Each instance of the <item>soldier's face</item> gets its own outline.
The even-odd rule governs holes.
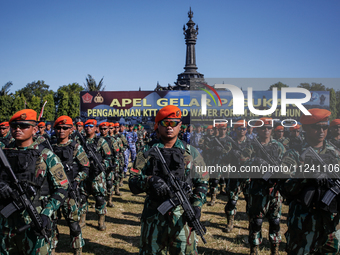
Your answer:
[[[50,130],[51,129],[51,125],[49,123],[46,127],[46,130]]]
[[[167,140],[177,137],[180,130],[180,127],[182,123],[180,120],[181,119],[165,119],[162,121],[178,121],[178,122],[177,126],[173,127],[169,126],[163,126],[159,124],[158,127],[159,134],[161,138]]]
[[[55,128],[55,130],[57,138],[61,139],[65,139],[66,138],[70,136],[68,135],[70,135],[72,131],[72,127],[69,125],[57,125]]]
[[[212,135],[214,131],[213,129],[207,129],[207,133],[208,135]]]
[[[81,125],[77,125],[76,127],[79,132],[81,132],[83,130],[83,126]]]
[[[85,125],[85,133],[89,136],[93,135],[96,131],[96,126],[95,126],[91,124],[89,125]]]
[[[202,127],[200,126],[197,127],[197,131],[199,134],[202,130]]]
[[[294,130],[290,131],[291,138],[292,137],[298,137],[300,134],[300,130]]]
[[[239,136],[245,136],[247,131],[247,128],[242,126],[238,127],[234,130],[236,130],[236,134]]]
[[[37,125],[36,127],[34,123],[30,123],[28,122],[26,123],[22,122],[18,122],[15,124],[11,124],[11,132],[12,136],[15,140],[22,141],[26,141],[32,138],[33,136],[38,130]]]
[[[103,126],[99,128],[100,130],[101,135],[103,136],[107,136],[108,132],[108,127],[107,126]]]
[[[250,135],[252,133],[253,129],[253,127],[248,126],[247,129],[247,131]]]
[[[1,126],[0,129],[0,133],[2,137],[6,135],[8,133],[9,129],[9,127]]]
[[[121,133],[122,132],[125,130],[125,125],[124,127],[123,125],[119,127]]]
[[[38,128],[39,131],[42,135],[44,133],[45,129],[45,127],[43,126],[39,127]]]
[[[279,130],[275,131],[275,134],[277,138],[282,138],[284,134],[284,131],[282,130]]]
[[[265,125],[261,127],[259,127],[257,128],[258,134],[260,138],[265,139],[270,137],[272,132],[272,127],[269,125]]]
[[[315,143],[318,143],[324,141],[327,135],[328,131],[328,122],[319,122],[315,124],[303,125],[303,130],[304,128],[305,132],[306,139]]]
[[[340,135],[340,125],[335,125],[337,126],[332,126],[330,129],[332,136],[336,136],[335,137]]]

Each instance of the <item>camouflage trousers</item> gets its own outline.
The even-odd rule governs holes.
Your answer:
[[[81,203],[79,209],[80,215],[83,214],[87,213],[88,209],[88,198],[91,194],[95,197],[96,203],[95,208],[95,212],[98,214],[106,214],[107,211],[106,206],[106,202],[104,201],[103,203],[99,203],[98,197],[103,197],[107,194],[106,181],[105,173],[103,171],[94,178],[89,178],[84,184],[82,183],[80,187],[80,193],[82,198]]]
[[[17,254],[34,255],[42,255],[51,254],[51,249],[50,244],[45,241],[42,237],[40,238],[38,234],[31,228],[21,233],[17,233],[17,229],[27,224],[19,213],[14,213],[7,219],[0,216],[0,243],[1,241],[0,250],[0,254],[3,255]]]
[[[80,213],[74,199],[70,198],[67,198],[64,203],[61,207],[62,213],[70,229],[70,247],[74,249],[83,247],[85,244],[85,242],[82,236],[81,228],[79,227]],[[56,227],[53,236],[53,243],[51,247],[56,248],[59,240],[58,235],[58,230]]]
[[[181,254],[197,254],[197,245],[198,239],[195,233],[183,220],[183,210],[178,207],[171,213],[167,213],[164,216],[159,213],[141,220],[141,230],[140,249],[139,254],[143,255],[156,254],[167,254],[167,253],[176,255]]]
[[[282,210],[282,197],[279,192],[272,187],[267,189],[265,182],[261,180],[257,180],[254,182],[258,182],[258,185],[262,185],[263,188],[259,190],[252,190],[253,179],[251,185],[250,183],[249,194],[248,210],[249,218],[249,243],[254,245],[258,245],[262,243],[262,230],[261,232],[263,218],[267,216],[269,223],[269,239],[271,243],[277,243],[281,242],[280,228],[279,221],[281,216]]]
[[[288,255],[294,254],[298,255],[303,254],[338,254],[340,246],[340,230],[336,230],[336,227],[339,223],[339,214],[327,212],[320,209],[313,208],[309,208],[294,201],[290,205],[288,216],[288,229],[285,234],[287,242],[286,250]]]
[[[247,179],[229,179],[228,186],[228,191],[227,193],[229,201],[233,200],[238,201],[240,193],[242,192],[242,190],[244,195],[246,200],[247,200],[247,199],[249,195],[249,188],[250,180],[249,178]],[[236,215],[237,209],[236,205],[235,204],[235,208],[229,211],[229,215]],[[248,214],[248,201],[245,202],[247,203],[246,213],[247,212]]]
[[[128,166],[129,162],[129,156],[130,154],[129,149],[126,149],[124,152],[124,168],[123,170],[126,174]]]
[[[112,195],[114,190],[114,186],[117,185],[117,180],[115,180],[115,175],[114,171],[109,172],[106,176],[106,181],[111,181],[113,185],[112,186],[110,189],[107,185],[107,195],[111,195],[110,194]]]

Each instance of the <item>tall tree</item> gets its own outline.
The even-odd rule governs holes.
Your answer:
[[[272,88],[276,87],[280,91],[282,87],[290,87],[287,85],[282,83],[282,82],[278,82],[270,86],[268,90],[272,90]]]
[[[64,115],[68,115],[69,111],[69,97],[68,93],[64,92],[65,91],[61,91],[59,92],[62,99],[59,103],[58,106],[57,115],[59,116]]]
[[[40,98],[40,102],[42,102],[44,96],[48,95],[49,93],[53,93],[53,91],[51,90],[49,90],[49,85],[45,84],[45,82],[43,81],[38,80],[37,82],[28,83],[26,86],[18,91],[21,95],[22,93],[28,101],[31,101],[32,97],[35,96]]]
[[[7,95],[9,94],[10,87],[14,84],[10,81],[8,82],[3,86],[2,87],[0,90],[0,96]]]
[[[84,90],[87,91],[103,91],[105,90],[105,86],[103,87],[103,77],[98,84],[96,82],[94,78],[93,78],[89,73],[87,78],[86,76],[86,83],[84,83]]]
[[[310,83],[312,84],[306,83],[300,83],[300,85],[298,85],[298,87],[308,89],[306,90],[315,91],[326,91],[326,86],[321,83]]]
[[[25,103],[26,99],[22,93],[21,96],[17,90],[13,96],[14,100],[13,98],[12,110],[13,114],[18,111],[23,110],[21,109],[25,109]]]
[[[78,95],[74,93],[69,96],[69,114],[68,116],[72,118],[72,119],[76,117],[80,116],[80,98],[78,93]]]
[[[0,121],[8,121],[11,117],[13,115],[12,110],[13,97],[10,95],[4,95],[0,96],[0,110],[1,108],[0,115]]]
[[[32,109],[38,113],[38,116],[41,110],[41,102],[40,97],[33,95],[31,99],[28,103],[28,108]]]

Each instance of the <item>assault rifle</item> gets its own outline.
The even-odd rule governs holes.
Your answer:
[[[170,184],[169,188],[176,197],[169,199],[161,204],[157,209],[163,216],[167,212],[172,208],[180,204],[184,210],[188,223],[193,226],[193,228],[196,232],[202,239],[202,240],[205,245],[206,241],[204,235],[206,231],[205,227],[202,225],[198,219],[196,219],[194,210],[187,197],[185,192],[183,190],[182,185],[179,180],[174,177],[166,163],[166,162],[158,147],[156,146],[152,148],[156,151],[156,152],[161,162],[163,173],[166,177]]]
[[[100,172],[105,172],[105,170],[103,166],[99,160],[95,153],[92,149],[86,142],[85,138],[82,136],[78,130],[75,131],[76,134],[79,138],[80,142],[89,158],[93,160],[96,166],[99,168]]]
[[[6,218],[16,211],[20,210],[25,209],[29,215],[32,221],[31,224],[26,225],[18,229],[19,234],[20,233],[26,230],[31,227],[34,227],[39,234],[44,237],[45,241],[49,243],[49,239],[43,225],[42,219],[36,209],[27,195],[25,191],[25,187],[20,183],[13,171],[10,164],[9,164],[8,160],[0,146],[0,159],[4,169],[14,187],[13,194],[14,201],[13,201],[2,209],[0,213]],[[33,189],[31,193],[36,193]]]
[[[279,162],[272,157],[265,149],[264,147],[255,136],[254,139],[253,139],[259,148],[261,152],[265,155],[266,158],[268,163],[275,166],[279,166],[280,164],[280,162]],[[268,181],[268,179],[274,174],[271,172],[266,172],[262,178],[266,181]]]
[[[326,205],[329,206],[334,198],[340,193],[340,183],[339,176],[338,176],[333,172],[335,171],[328,171],[328,169],[323,167],[322,169],[323,171],[327,171],[327,174],[331,174],[334,179],[334,180],[330,178],[327,178],[330,188],[327,190],[322,199],[321,202]],[[314,149],[310,146],[306,149],[306,156],[308,152],[310,152],[313,159],[317,160],[322,166],[327,166],[326,162],[321,158],[319,154],[316,153]]]
[[[340,152],[340,148],[334,145],[332,142],[328,141],[327,141],[330,145],[334,147],[336,150]]]

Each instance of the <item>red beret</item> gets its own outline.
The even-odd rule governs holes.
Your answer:
[[[77,122],[76,125],[80,125],[83,126],[85,124],[82,122]]]
[[[72,127],[73,123],[72,119],[68,116],[63,115],[63,116],[58,117],[55,121],[54,123],[54,127],[61,124],[62,125],[71,125]]]
[[[168,118],[173,118],[180,119],[181,117],[181,110],[176,106],[172,105],[168,105],[159,110],[155,118],[155,122],[157,123],[162,120]]]
[[[235,123],[234,124],[235,129],[236,128],[241,127],[247,127],[248,123],[247,125],[247,121],[243,120],[245,121],[240,120]]]
[[[280,130],[284,130],[284,127],[280,125],[276,127],[275,130],[276,131]]]
[[[302,124],[314,124],[320,122],[328,121],[331,114],[331,112],[325,109],[312,108],[314,109],[312,109],[307,110],[313,115],[302,115],[300,118],[301,125]]]
[[[207,129],[213,129],[213,126],[212,125],[208,125]]]
[[[94,119],[89,119],[83,124],[87,125],[85,124],[90,124],[97,125],[97,121]]]
[[[108,127],[110,125],[109,122],[103,122],[99,124],[99,127],[107,126]]]
[[[114,123],[110,122],[109,123],[109,127],[114,127]]]
[[[114,123],[114,127],[119,127],[120,126],[119,123]]]
[[[38,125],[38,127],[44,127],[45,126],[45,122],[40,122]]]
[[[267,125],[272,125],[272,118],[266,117],[262,117],[264,118],[260,118],[260,120],[258,120],[255,124],[255,126],[262,126]],[[263,125],[262,125],[262,121],[263,121]]]
[[[0,122],[0,126],[9,127],[9,122],[2,122],[1,124]]]
[[[9,123],[13,122],[14,121],[37,121],[37,112],[31,109],[25,109],[17,112],[13,115],[9,121]]]
[[[296,126],[292,127],[289,128],[290,131],[296,130],[300,129],[300,125],[297,124]]]
[[[330,127],[340,125],[340,119],[335,119],[330,123]]]

